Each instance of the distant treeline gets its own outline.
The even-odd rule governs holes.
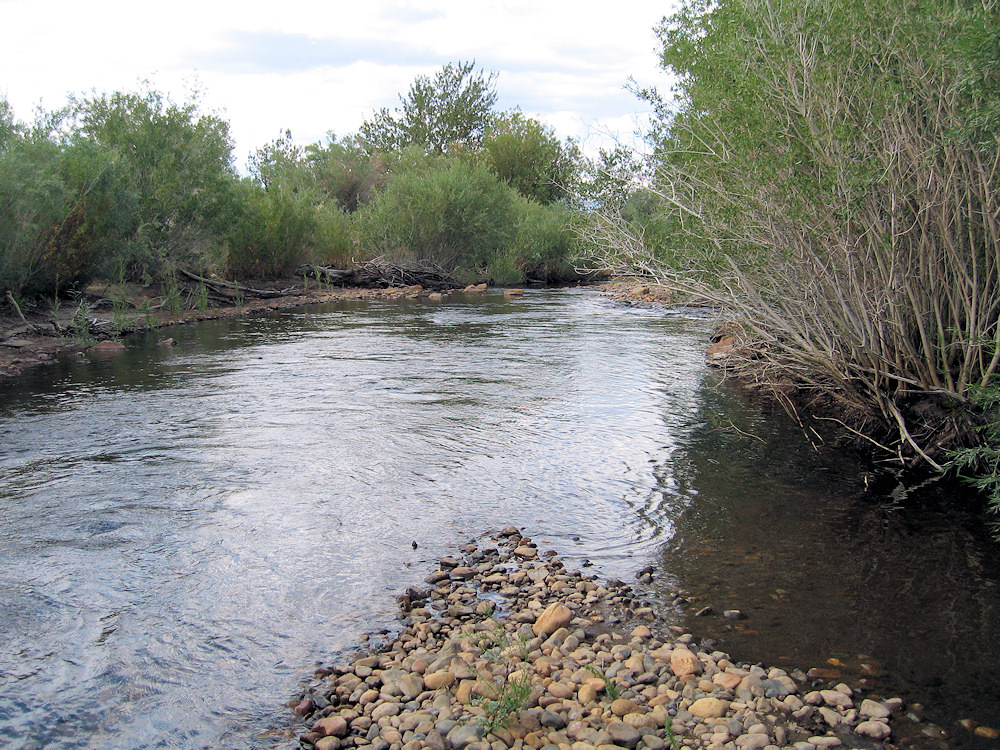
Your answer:
[[[516,111],[497,112],[494,76],[477,70],[472,62],[446,65],[433,76],[418,76],[396,111],[378,111],[353,135],[300,147],[287,132],[251,156],[249,177],[237,174],[228,122],[201,109],[196,94],[181,104],[153,89],[72,98],[60,111],[39,114],[31,124],[18,121],[6,100],[0,99],[0,290],[22,298],[55,295],[78,287],[93,277],[160,285],[180,269],[233,279],[281,277],[305,262],[345,268],[378,257],[392,261],[433,263],[462,280],[519,283],[529,279],[553,282],[577,278],[581,254],[576,226],[583,207],[603,202],[628,175],[611,178],[607,171],[586,160],[572,141],[560,141],[549,127]],[[601,162],[613,162],[614,154],[602,154]]]

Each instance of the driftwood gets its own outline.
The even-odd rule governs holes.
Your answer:
[[[355,269],[337,269],[309,264],[305,264],[297,269],[296,274],[305,278],[345,287],[382,288],[397,286],[410,286],[419,285],[426,289],[441,291],[461,287],[444,269],[427,264],[399,264],[376,258]]]
[[[34,332],[44,335],[52,335],[49,331],[43,327],[30,322],[26,319],[18,303],[10,291],[6,291],[6,297],[15,310],[22,323]]]
[[[230,301],[237,296],[261,298],[273,298],[287,296],[300,292],[297,286],[282,290],[268,289],[260,289],[247,285],[241,285],[214,279],[209,279],[192,273],[181,268],[177,268],[182,275],[192,280],[205,285],[209,290]]]

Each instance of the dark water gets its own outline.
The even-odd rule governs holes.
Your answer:
[[[0,387],[0,744],[13,748],[270,747],[288,701],[315,662],[394,622],[394,596],[404,586],[421,581],[435,558],[488,529],[513,522],[578,565],[589,559],[601,575],[628,578],[651,561],[664,572],[654,590],[682,588],[718,609],[736,605],[750,616],[736,625],[712,616],[693,623],[700,632],[722,637],[736,656],[809,667],[835,656],[852,666],[860,653],[889,670],[882,682],[934,707],[944,723],[968,715],[986,724],[999,724],[997,547],[981,535],[972,513],[943,515],[939,501],[929,495],[916,518],[864,484],[867,467],[845,455],[814,451],[798,430],[749,406],[701,363],[711,320],[678,312],[623,309],[589,292],[535,292],[515,301],[493,296],[438,304],[424,301],[345,303],[240,321],[218,321],[169,331],[179,346],[157,347],[153,336],[119,357],[69,359]]]

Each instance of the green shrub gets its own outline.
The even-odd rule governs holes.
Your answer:
[[[51,295],[88,281],[99,262],[120,251],[124,235],[133,230],[135,222],[127,210],[129,197],[117,180],[117,165],[110,154],[93,143],[76,139],[60,143],[38,128],[31,130],[14,123],[8,109],[0,146],[0,259],[0,290],[9,290],[25,296]]]
[[[516,217],[513,191],[500,183],[485,166],[454,159],[423,171],[411,171],[395,176],[381,193],[358,213],[361,244],[365,252],[401,262],[432,263],[448,270],[459,268],[484,269],[510,242]]]
[[[337,268],[348,268],[366,259],[360,257],[355,223],[352,215],[340,207],[339,204],[327,203],[316,208],[316,225],[313,242],[313,259],[316,264]]]
[[[980,416],[980,425],[976,428],[978,445],[951,451],[946,468],[956,472],[961,478],[984,494],[991,512],[1000,516],[1000,384],[994,382],[987,386],[970,388],[970,398]],[[1000,533],[1000,521],[995,529]]]
[[[310,249],[317,223],[315,211],[308,201],[297,199],[295,194],[288,191],[268,191],[248,181],[240,185],[241,199],[238,212],[229,230],[227,264],[229,273],[241,278],[276,278],[290,274],[310,256]]]
[[[575,215],[567,208],[558,203],[544,206],[528,201],[523,201],[520,207],[520,217],[510,251],[523,278],[551,283],[572,280],[579,277],[574,263],[577,253],[577,234],[574,228]]]

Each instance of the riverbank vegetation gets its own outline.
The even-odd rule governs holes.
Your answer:
[[[643,194],[647,210],[639,220],[625,212],[598,215],[588,230],[602,247],[601,262],[609,270],[650,275],[708,300],[729,312],[740,357],[730,359],[737,372],[769,388],[793,410],[805,404],[825,419],[837,421],[894,461],[944,467],[952,457],[967,471],[988,473],[994,509],[1000,511],[996,480],[997,369],[1000,355],[1000,21],[995,3],[867,0],[690,0],[658,27],[663,64],[678,80],[673,100],[654,90],[638,91],[659,113],[649,138],[653,153]]]
[[[529,279],[564,281],[578,277],[573,260],[576,250],[569,199],[583,160],[573,142],[558,140],[550,128],[516,111],[497,112],[494,75],[477,70],[473,63],[446,64],[435,76],[418,76],[396,112],[378,111],[353,135],[300,147],[287,132],[259,149],[250,160],[250,175],[238,175],[227,121],[201,108],[197,91],[181,104],[152,89],[75,97],[61,111],[40,113],[31,124],[19,120],[4,100],[0,103],[0,290],[18,299],[51,298],[80,287],[95,276],[168,288],[181,271],[233,280],[276,278],[291,275],[303,262],[349,269],[377,258],[402,264],[433,266],[453,275],[458,283],[485,280],[519,284]]]

